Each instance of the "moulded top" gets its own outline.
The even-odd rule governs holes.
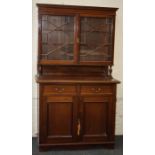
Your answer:
[[[39,7],[44,7],[51,8],[49,7],[56,8],[61,8],[59,7],[63,8],[67,8],[70,9],[68,8],[80,9],[91,10],[89,9],[94,10],[101,10],[99,11],[104,10],[109,11],[107,10],[111,11],[115,11],[119,9],[118,8],[110,7],[105,7],[91,6],[86,6],[72,5],[62,5],[48,4],[43,4],[37,3],[39,4],[35,4]]]

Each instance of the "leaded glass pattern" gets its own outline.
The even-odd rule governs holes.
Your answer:
[[[59,16],[47,15],[43,15],[42,18],[41,23],[42,21],[42,48],[41,59],[48,60],[72,60],[74,59],[73,55],[74,47],[74,17],[72,16]]]
[[[112,61],[112,57],[113,37],[113,18],[109,17],[96,18],[92,17],[82,17],[81,20],[81,24],[80,43],[80,61]]]

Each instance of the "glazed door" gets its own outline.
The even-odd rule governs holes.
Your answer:
[[[114,34],[115,18],[114,16],[100,17],[91,17],[83,16],[79,17],[79,15],[66,15],[57,14],[53,15],[43,15],[40,17],[39,38],[39,46],[40,64],[97,64],[107,64],[111,65],[113,61],[114,41]]]
[[[111,120],[113,115],[112,112],[113,107],[112,98],[108,96],[84,96],[82,97],[81,98],[81,110],[82,108],[81,117],[81,136],[83,141],[86,142],[93,142],[110,140],[111,136],[113,134],[112,127],[113,129],[111,122],[112,124],[112,120]]]
[[[77,114],[76,109],[77,111],[76,104],[76,98],[71,96],[45,96],[47,97],[43,97],[43,98],[40,109],[41,110],[40,115],[41,115],[40,134],[40,142],[47,143],[60,143],[71,142],[75,141],[76,121],[77,116],[75,115]]]
[[[86,17],[84,16],[80,18],[80,60],[80,64],[112,64],[113,59],[113,55],[114,33],[114,17],[110,16],[111,17]]]
[[[75,39],[76,28],[75,21],[75,16],[73,15],[42,15],[40,18],[40,30],[39,34],[40,38],[40,49],[39,47],[40,53],[40,63],[43,64],[74,64],[75,62],[75,54],[76,50]]]

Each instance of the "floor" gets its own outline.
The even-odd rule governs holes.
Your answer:
[[[123,155],[123,136],[116,136],[116,140],[115,149],[97,149],[93,148],[95,149],[79,150],[59,150],[49,151],[43,152],[39,152],[37,142],[37,138],[32,138],[32,155]]]

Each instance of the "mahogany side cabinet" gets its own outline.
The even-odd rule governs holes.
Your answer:
[[[120,82],[112,77],[112,70],[114,55],[115,17],[117,8],[78,6],[57,5],[37,4],[38,8],[38,59],[36,80],[39,85],[39,146],[40,150],[45,150],[53,148],[81,148],[98,146],[102,146],[110,148],[114,148],[115,136],[115,122],[116,100],[116,85]]]

